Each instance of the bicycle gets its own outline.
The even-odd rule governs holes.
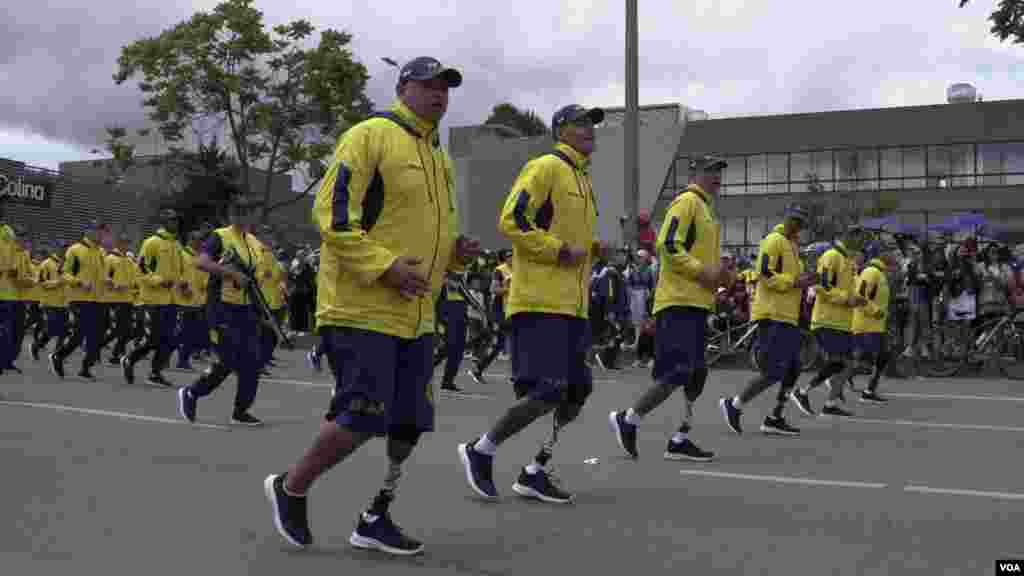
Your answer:
[[[1024,312],[1013,311],[985,320],[967,330],[969,338],[962,338],[965,320],[947,319],[934,325],[929,344],[931,361],[928,366],[928,374],[937,377],[950,377],[960,374],[969,363],[980,371],[988,361],[994,361],[1002,375],[1014,380],[1024,380]]]

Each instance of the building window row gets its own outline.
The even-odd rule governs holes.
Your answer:
[[[830,150],[776,154],[757,154],[727,157],[729,164],[723,176],[722,194],[729,195],[784,194],[806,192],[810,182],[815,176],[826,191],[905,189],[938,189],[969,186],[995,186],[1024,184],[1024,142],[957,144],[934,146]],[[688,157],[678,157],[675,174],[686,175]]]

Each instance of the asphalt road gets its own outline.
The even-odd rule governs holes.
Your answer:
[[[617,574],[993,574],[996,558],[1024,557],[1024,463],[1024,384],[998,380],[894,380],[883,387],[893,402],[881,408],[854,404],[858,419],[839,422],[801,418],[791,406],[787,413],[805,431],[800,438],[768,438],[755,431],[774,396],[768,392],[746,411],[744,438],[728,431],[716,407],[719,396],[734,394],[751,373],[743,371],[715,371],[698,406],[692,438],[719,457],[709,464],[681,464],[661,459],[666,439],[678,423],[679,399],[672,399],[642,424],[639,461],[622,458],[606,421],[609,410],[627,407],[648,384],[648,375],[638,370],[600,373],[596,391],[581,418],[563,433],[554,461],[565,484],[577,492],[577,503],[562,507],[523,501],[510,491],[519,467],[528,462],[551,426],[546,419],[500,448],[495,471],[503,499],[485,504],[471,496],[457,458],[456,445],[483,432],[513,399],[499,363],[487,387],[460,380],[468,395],[440,395],[437,432],[425,437],[406,469],[393,512],[396,522],[428,545],[420,558],[396,559],[348,547],[356,516],[378,490],[386,469],[383,442],[376,441],[320,481],[311,493],[311,524],[318,542],[311,550],[291,552],[276,535],[261,488],[265,475],[283,470],[311,443],[333,384],[304,365],[299,352],[282,352],[282,366],[262,382],[254,413],[268,422],[262,429],[231,428],[227,423],[234,394],[233,379],[199,406],[199,426],[178,420],[174,391],[123,383],[117,369],[105,366],[97,383],[74,379],[77,357],[67,363],[68,378],[62,382],[23,354],[24,375],[0,375],[0,454],[4,467],[0,513],[0,557],[4,574],[269,574]],[[196,376],[169,370],[167,377],[180,386]],[[823,391],[811,396],[820,406]]]

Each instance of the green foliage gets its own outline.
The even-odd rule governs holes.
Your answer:
[[[513,128],[528,137],[544,135],[549,132],[546,123],[542,120],[531,110],[521,110],[510,103],[502,103],[495,106],[485,123],[501,125]]]
[[[1011,39],[1014,44],[1024,44],[1024,0],[1000,0],[997,9],[992,12],[988,18],[992,25],[990,32],[1001,41]],[[968,4],[969,0],[961,0],[959,6],[961,8]]]
[[[254,7],[254,0],[224,0],[210,12],[200,12],[156,36],[136,40],[122,49],[114,79],[117,85],[139,77],[138,86],[144,96],[143,105],[167,142],[181,142],[186,129],[202,118],[223,118],[231,130],[229,148],[240,167],[240,188],[247,194],[254,192],[249,179],[251,167],[266,170],[263,189],[264,219],[275,206],[269,205],[272,177],[305,169],[316,179],[322,172],[323,160],[328,156],[338,135],[372,111],[372,104],[364,92],[369,73],[350,51],[351,34],[326,28],[313,45],[315,29],[311,23],[301,19],[267,29],[261,12]]]
[[[805,175],[808,182],[806,192],[792,195],[791,200],[806,207],[810,214],[810,222],[804,234],[809,242],[829,241],[841,235],[845,229],[865,219],[884,216],[894,211],[898,206],[898,198],[893,194],[880,191],[827,191],[815,173],[809,173]]]

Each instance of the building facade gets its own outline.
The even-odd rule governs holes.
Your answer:
[[[840,202],[852,197],[864,206],[881,204],[903,227],[923,231],[946,220],[954,213],[979,212],[1001,229],[1004,238],[1019,241],[1024,235],[1024,99],[986,102],[956,102],[942,105],[709,120],[689,124],[654,211],[656,220],[686,183],[686,167],[691,156],[707,153],[723,154],[729,161],[717,207],[723,221],[723,246],[741,254],[753,252],[766,231],[776,224],[784,207],[805,197],[812,177]]]

